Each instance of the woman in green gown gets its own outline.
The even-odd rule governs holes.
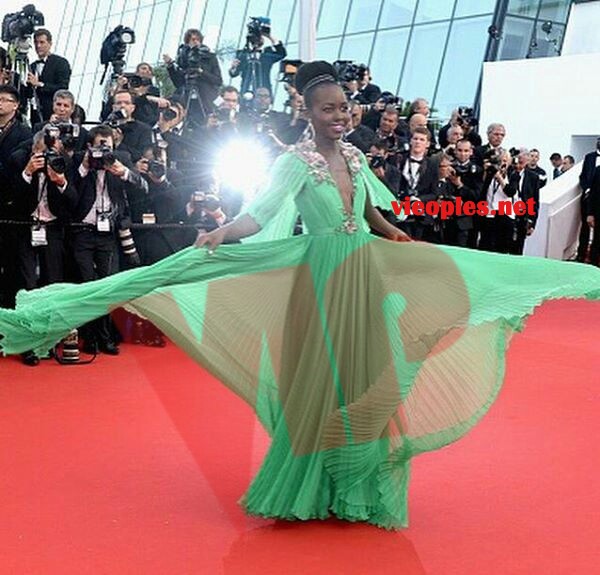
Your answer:
[[[348,105],[330,64],[315,62],[300,68],[296,85],[303,94],[314,128],[314,137],[294,147],[276,160],[269,185],[232,224],[198,237],[195,245],[153,265],[81,285],[59,284],[18,295],[17,310],[0,310],[0,344],[6,354],[27,350],[46,351],[73,328],[122,305],[151,320],[177,344],[253,407],[273,441],[263,463],[241,502],[250,514],[286,519],[337,518],[367,522],[390,529],[407,526],[407,494],[412,456],[447,445],[465,434],[487,411],[503,383],[505,353],[512,333],[522,328],[524,319],[546,299],[563,298],[600,298],[600,271],[593,267],[535,258],[509,256],[414,242],[380,216],[374,206],[389,208],[392,196],[371,172],[361,152],[340,140],[349,116]],[[299,237],[290,235],[299,212],[307,232]],[[387,238],[372,236],[369,226]]]

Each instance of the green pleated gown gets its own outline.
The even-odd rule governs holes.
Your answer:
[[[391,196],[369,169],[362,155],[350,146],[341,144],[354,184],[353,214],[344,213],[342,200],[322,157],[310,141],[280,156],[273,169],[270,183],[246,210],[263,229],[243,244],[221,245],[214,253],[190,247],[150,267],[131,270],[87,284],[59,284],[19,294],[17,310],[0,310],[0,344],[6,354],[30,349],[45,352],[71,330],[122,305],[150,319],[186,352],[252,406],[273,441],[263,463],[242,501],[249,514],[293,520],[334,516],[351,521],[366,521],[389,529],[407,526],[407,493],[412,456],[434,450],[459,439],[486,413],[501,388],[509,339],[535,307],[552,298],[600,298],[600,270],[591,266],[530,257],[516,257],[422,243],[396,243],[370,235],[362,215],[368,193],[372,203],[389,209]],[[306,227],[305,235],[290,237],[298,211]],[[600,305],[592,303],[589,314],[600,314]]]

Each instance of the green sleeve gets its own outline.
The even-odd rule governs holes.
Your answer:
[[[266,241],[286,238],[292,235],[298,212],[294,200],[305,184],[307,173],[304,163],[291,152],[286,152],[277,158],[272,168],[268,184],[257,195],[246,208],[242,210],[240,215],[250,215],[262,229],[258,233],[245,239],[244,242]]]
[[[391,191],[375,175],[369,167],[366,157],[362,154],[361,163],[361,173],[370,200],[372,205],[388,211],[393,211],[392,206],[392,202],[398,200]],[[401,214],[396,218],[400,221],[405,220],[405,215]]]

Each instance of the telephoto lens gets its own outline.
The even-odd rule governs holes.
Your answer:
[[[79,362],[80,358],[79,350],[78,329],[73,329],[67,337],[63,339],[63,348],[62,363],[75,363]]]
[[[140,265],[141,261],[135,245],[135,243],[130,228],[123,228],[118,230],[120,244],[124,254],[128,261],[130,265],[135,266]]]

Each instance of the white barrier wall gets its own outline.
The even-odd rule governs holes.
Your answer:
[[[526,239],[524,251],[525,255],[544,257],[555,259],[571,259],[576,253],[580,223],[580,205],[581,191],[578,180],[581,167],[581,162],[555,180],[550,181],[540,192],[540,203],[537,223],[534,233]]]

